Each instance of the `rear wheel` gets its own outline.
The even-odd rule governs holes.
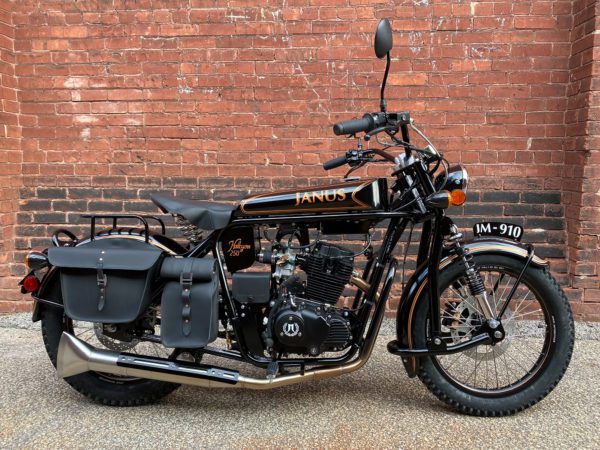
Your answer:
[[[87,372],[64,379],[72,387],[82,394],[102,404],[116,406],[131,406],[147,404],[154,402],[174,391],[179,385],[177,384],[95,372]],[[163,347],[154,343],[134,341],[126,342],[115,340],[102,334],[102,325],[84,322],[74,322],[63,314],[63,310],[55,307],[43,307],[41,318],[42,334],[47,352],[55,368],[57,363],[58,346],[63,332],[68,332],[96,347],[117,351],[124,351],[165,358],[169,356],[169,352]]]
[[[425,357],[420,360],[419,378],[437,397],[464,413],[482,416],[509,415],[530,407],[546,396],[556,385],[567,369],[574,345],[574,326],[570,307],[563,291],[546,269],[530,266],[525,273],[501,320],[507,337],[494,345],[482,345],[457,354]],[[442,337],[448,345],[469,341],[485,320],[477,302],[469,293],[462,265],[453,263],[440,273],[440,313],[442,320]],[[475,255],[474,260],[482,276],[492,308],[499,313],[522,268],[523,262],[506,256],[498,255]],[[414,328],[415,346],[423,348],[430,336],[429,315],[429,302],[422,299],[414,312]]]

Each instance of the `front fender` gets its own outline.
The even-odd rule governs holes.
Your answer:
[[[54,267],[50,267],[44,276],[41,281],[40,287],[33,297],[34,299],[34,303],[32,315],[32,321],[35,322],[41,320],[41,314],[43,306],[41,301],[37,299],[42,299],[52,303],[54,303],[62,305],[62,296],[60,284],[59,271]],[[49,305],[49,307],[56,307],[52,305]]]
[[[403,291],[397,312],[396,324],[397,328],[397,339],[408,348],[412,348],[414,331],[412,324],[412,316],[420,299],[427,298],[423,293],[428,283],[428,269],[426,261],[417,268],[408,281]],[[525,245],[501,239],[479,239],[468,242],[463,246],[473,255],[482,254],[495,254],[508,256],[524,261],[528,258],[528,249]],[[408,357],[403,360],[409,376],[414,378],[418,369],[418,357]],[[439,272],[458,259],[456,254],[446,251],[442,256],[438,268]],[[530,264],[538,267],[548,266],[548,262],[534,254]]]

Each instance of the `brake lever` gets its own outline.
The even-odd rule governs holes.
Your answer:
[[[369,141],[373,135],[377,134],[383,131],[397,131],[395,128],[388,125],[381,127],[375,129],[364,135],[364,139],[365,141]]]
[[[430,139],[426,136],[424,132],[417,127],[414,123],[414,119],[410,118],[410,125],[413,130],[423,139],[424,139],[427,144],[428,144],[425,150],[428,153],[433,156],[438,157],[440,154],[436,147],[433,144]]]

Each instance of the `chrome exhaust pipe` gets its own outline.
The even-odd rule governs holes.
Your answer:
[[[63,332],[59,344],[57,360],[57,372],[60,377],[64,378],[90,371],[100,372],[123,376],[143,378],[182,384],[187,384],[208,387],[233,387],[237,382],[239,375],[236,371],[195,365],[179,361],[128,354],[118,353],[113,351],[98,349],[68,333]]]
[[[89,371],[99,370],[100,372],[104,367],[116,365],[118,357],[114,352],[98,350],[83,341],[68,333],[63,332],[59,344],[57,358],[57,373],[61,378],[65,378]]]
[[[57,360],[57,373],[62,378],[73,376],[89,371],[94,371],[124,376],[135,377],[182,384],[213,388],[245,388],[259,390],[270,389],[309,381],[313,381],[330,378],[357,370],[365,364],[369,357],[373,347],[374,342],[366,348],[366,355],[360,355],[350,363],[336,367],[320,368],[308,370],[303,373],[298,373],[263,379],[246,377],[241,375],[236,371],[216,367],[200,366],[191,363],[122,353],[106,350],[98,349],[68,333],[63,332],[59,344]]]

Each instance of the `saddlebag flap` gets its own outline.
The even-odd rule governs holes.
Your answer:
[[[124,248],[90,245],[82,247],[54,247],[49,249],[48,254],[49,262],[54,266],[59,268],[64,305],[66,315],[75,320],[106,323],[129,323],[139,317],[149,305],[151,300],[151,285],[157,264],[162,254],[161,250],[150,248]]]
[[[198,259],[194,258],[180,258],[170,257],[164,259],[160,274],[161,278],[166,280],[161,302],[161,341],[166,347],[189,348],[195,348],[204,347],[217,338],[218,328],[218,278],[215,259],[211,258]]]

